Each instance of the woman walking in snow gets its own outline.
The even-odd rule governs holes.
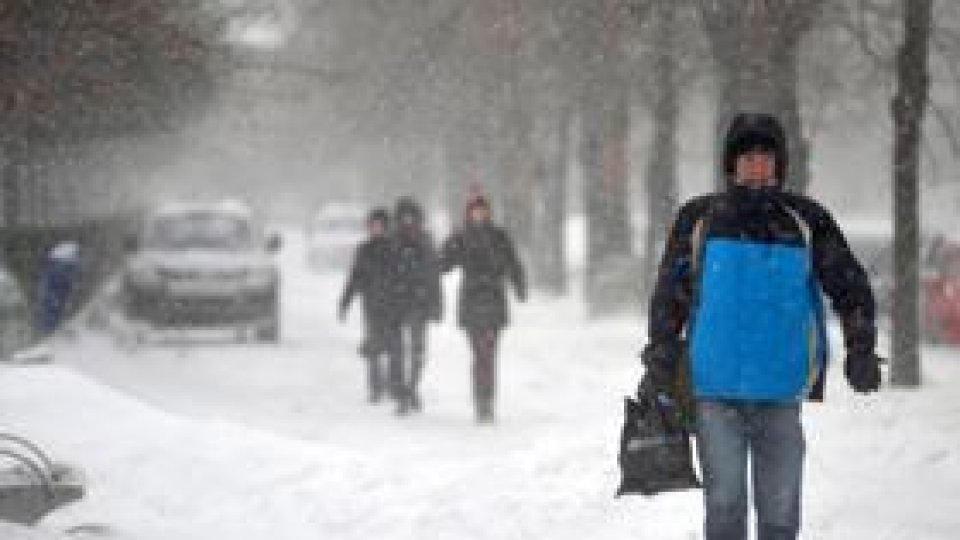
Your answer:
[[[482,196],[475,196],[469,201],[466,211],[466,224],[445,241],[441,250],[441,270],[445,273],[460,267],[463,273],[459,294],[458,323],[467,333],[474,357],[472,373],[474,405],[477,423],[491,423],[494,419],[494,402],[496,390],[496,377],[497,347],[501,331],[509,322],[505,285],[508,280],[512,282],[519,301],[525,301],[527,292],[524,271],[507,232],[492,222],[489,202]]]

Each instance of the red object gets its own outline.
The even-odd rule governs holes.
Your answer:
[[[921,285],[923,325],[926,334],[932,341],[960,345],[960,245],[951,243],[940,247],[934,255],[932,273],[923,277]]]

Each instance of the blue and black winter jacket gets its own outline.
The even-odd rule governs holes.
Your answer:
[[[823,374],[827,357],[821,290],[828,298],[843,323],[847,350],[872,351],[876,342],[874,300],[866,272],[854,257],[835,221],[823,207],[806,197],[773,189],[765,191],[733,186],[724,192],[692,199],[681,208],[664,253],[649,314],[649,335],[652,343],[688,342],[693,391],[698,399],[761,401],[791,401],[805,398],[820,399],[823,393]]]

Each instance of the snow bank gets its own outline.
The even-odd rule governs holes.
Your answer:
[[[47,531],[24,527],[3,522],[0,522],[0,538],[7,540],[66,540],[65,536]]]

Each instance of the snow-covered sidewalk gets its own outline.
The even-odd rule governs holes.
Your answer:
[[[616,455],[623,396],[632,390],[641,371],[635,356],[642,342],[640,323],[625,317],[589,323],[576,302],[537,300],[516,310],[515,324],[504,337],[499,423],[493,427],[475,427],[470,410],[467,348],[461,333],[448,322],[431,333],[430,363],[423,388],[426,410],[422,415],[398,420],[387,407],[365,404],[362,365],[354,353],[359,335],[358,316],[345,328],[332,322],[339,277],[309,275],[287,262],[284,341],[280,346],[242,347],[228,344],[164,345],[132,350],[102,334],[88,333],[54,347],[57,364],[0,368],[0,426],[40,441],[58,457],[81,465],[90,479],[87,499],[48,518],[43,525],[54,532],[82,523],[107,523],[119,537],[139,540],[386,539],[698,539],[701,517],[699,493],[672,494],[653,498],[612,498],[618,478]],[[832,370],[827,403],[808,406],[805,418],[809,442],[804,537],[819,540],[954,539],[960,523],[960,355],[949,349],[925,350],[925,387],[917,392],[889,390],[864,398],[848,391],[839,368]]]

